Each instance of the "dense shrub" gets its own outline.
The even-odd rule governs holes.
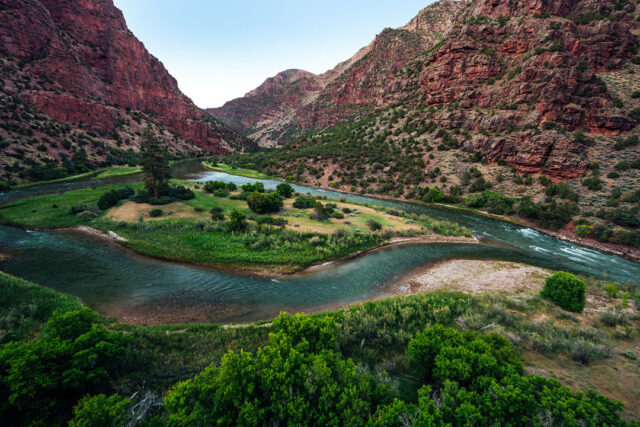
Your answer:
[[[244,230],[247,226],[246,217],[243,213],[235,209],[234,209],[229,213],[229,218],[228,227],[231,231],[236,232]]]
[[[288,183],[281,183],[276,186],[276,192],[282,197],[286,199],[286,198],[290,198],[294,194],[294,190],[292,186]]]
[[[377,231],[382,229],[382,225],[378,222],[374,220],[370,219],[366,222],[367,227],[372,231]]]
[[[122,334],[108,332],[98,324],[99,316],[88,308],[55,314],[47,322],[43,333],[39,338],[26,343],[18,342],[7,344],[0,351],[0,396],[0,414],[8,425],[20,424],[16,420],[31,420],[32,425],[55,425],[68,418],[72,408],[83,395],[100,390],[108,390],[111,376],[121,369],[126,347],[131,338]]]
[[[279,211],[283,205],[283,200],[281,196],[276,192],[266,193],[261,193],[255,192],[250,194],[247,198],[247,203],[250,209],[255,212],[259,214],[271,213]]]
[[[163,214],[163,210],[158,208],[154,208],[156,209],[153,209],[149,212],[149,216],[153,218],[159,217]]]
[[[438,188],[434,187],[429,189],[427,193],[423,196],[422,201],[426,202],[427,203],[437,203],[443,200],[445,196],[443,192]]]
[[[299,209],[304,209],[314,207],[316,203],[315,197],[302,195],[302,196],[297,197],[293,203],[293,207]]]
[[[380,404],[391,403],[391,389],[376,380],[374,376],[356,368],[355,364],[332,350],[335,344],[335,326],[331,318],[321,319],[280,315],[285,319],[276,319],[274,332],[270,334],[268,345],[260,349],[255,356],[251,353],[230,351],[223,357],[219,367],[213,364],[193,379],[177,384],[167,395],[164,401],[171,425],[337,425],[364,425]]]
[[[213,193],[217,190],[228,190],[228,186],[225,182],[221,181],[207,181],[204,185],[204,190],[209,193]]]
[[[546,279],[544,287],[540,295],[561,307],[569,311],[576,312],[582,312],[586,303],[585,290],[585,284],[576,278],[573,274],[565,272],[558,272]]]
[[[250,183],[243,184],[241,187],[242,191],[248,193],[252,193],[257,192],[262,193],[265,191],[264,184],[261,182],[256,182],[252,184]]]
[[[87,396],[79,401],[78,405],[73,410],[74,417],[69,423],[69,427],[94,427],[98,426],[105,427],[118,427],[126,424],[129,418],[128,409],[131,403],[128,398],[123,398],[117,394],[108,397],[103,394],[93,396]]]
[[[116,205],[120,201],[120,197],[118,195],[114,190],[110,190],[101,196],[97,203],[98,208],[102,210],[106,210]]]
[[[284,218],[277,218],[269,216],[262,216],[255,218],[256,223],[261,224],[266,224],[270,225],[283,226],[287,224],[289,222]]]

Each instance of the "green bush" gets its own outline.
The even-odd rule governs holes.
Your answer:
[[[149,212],[149,216],[153,218],[159,217],[163,214],[163,210],[158,208],[154,208],[156,209],[153,209]]]
[[[310,208],[315,206],[316,202],[315,198],[311,196],[303,196],[305,195],[297,197],[293,203],[293,207],[299,209],[305,209]]]
[[[292,197],[294,190],[292,186],[288,183],[281,183],[276,186],[276,192],[282,197],[286,199]]]
[[[251,210],[259,214],[278,212],[283,207],[283,199],[277,192],[265,193],[253,192],[247,198],[247,204]]]
[[[565,272],[558,272],[546,279],[544,287],[540,295],[561,307],[569,311],[576,312],[582,312],[586,303],[585,290],[585,284],[576,278],[573,274]]]
[[[382,229],[382,225],[378,222],[374,220],[370,219],[371,220],[367,220],[366,224],[369,229],[373,231],[377,231]]]
[[[74,417],[69,423],[69,427],[92,427],[96,426],[105,427],[118,427],[126,424],[129,418],[127,411],[131,402],[127,398],[123,398],[116,394],[108,397],[103,394],[93,396],[87,396],[80,400],[78,404],[73,410]]]
[[[43,332],[39,338],[25,343],[17,342],[9,343],[0,349],[0,414],[7,425],[17,425],[16,420],[30,420],[31,425],[58,425],[69,416],[72,408],[83,395],[109,389],[111,376],[122,371],[126,347],[132,338],[119,333],[108,332],[98,324],[100,320],[98,314],[87,308],[78,310],[53,314],[46,324]]]

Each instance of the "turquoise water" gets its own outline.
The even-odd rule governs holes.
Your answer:
[[[0,251],[11,253],[11,258],[0,265],[3,271],[79,297],[96,309],[106,311],[114,307],[147,307],[159,301],[170,301],[173,307],[181,307],[186,312],[197,306],[219,307],[221,314],[215,318],[221,321],[255,320],[269,318],[281,311],[311,311],[353,303],[389,294],[389,284],[418,267],[446,259],[459,258],[508,260],[620,281],[640,283],[640,264],[618,257],[558,240],[528,228],[469,214],[405,203],[381,200],[300,186],[295,186],[296,191],[394,207],[460,223],[481,237],[482,245],[451,244],[416,244],[388,248],[315,272],[272,279],[218,271],[156,260],[127,251],[111,243],[76,232],[32,231],[0,226]],[[238,184],[257,180],[203,170],[197,162],[188,162],[173,171],[175,177],[197,181],[216,180],[232,181]],[[96,182],[77,182],[22,190],[21,197],[58,191],[92,185]],[[136,178],[120,177],[103,183],[127,182]],[[267,188],[273,188],[280,181],[262,180]],[[9,198],[0,194],[0,204]],[[234,307],[227,312],[224,307]]]

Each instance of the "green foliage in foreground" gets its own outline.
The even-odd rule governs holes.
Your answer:
[[[32,336],[47,320],[56,311],[63,312],[80,309],[83,305],[78,298],[56,292],[52,290],[0,272],[0,344],[8,341],[19,340]]]
[[[566,310],[574,312],[582,312],[586,303],[585,290],[585,284],[570,273],[564,272],[558,272],[546,279],[544,288],[541,292],[542,296],[553,302]]]
[[[68,418],[72,408],[83,395],[103,391],[109,391],[111,378],[121,369],[127,345],[130,341],[130,337],[119,333],[108,333],[99,323],[99,315],[87,308],[63,313],[57,312],[49,319],[41,336],[34,340],[25,343],[15,342],[4,345],[0,351],[0,413],[4,422],[10,425],[58,425]]]
[[[424,385],[417,392],[417,403],[399,399],[396,391],[381,375],[377,377],[366,371],[358,369],[351,359],[344,359],[335,349],[336,336],[326,335],[336,329],[330,325],[330,318],[312,319],[282,314],[275,323],[267,345],[256,354],[228,352],[219,366],[212,365],[193,379],[178,384],[168,394],[165,401],[169,425],[265,425],[277,423],[288,425],[378,425],[382,426],[421,425],[543,425],[547,423],[555,425],[626,425],[618,413],[623,405],[594,392],[575,394],[556,380],[522,374],[522,364],[510,342],[496,334],[484,335],[477,332],[462,332],[437,325],[418,334],[409,344],[408,355],[414,374]]]
[[[434,293],[371,302],[335,312],[312,315],[280,315],[270,327],[224,328],[217,325],[185,325],[146,327],[110,324],[86,308],[53,315],[36,340],[6,344],[0,351],[0,418],[10,425],[62,425],[72,417],[71,426],[122,425],[131,421],[131,412],[140,400],[133,395],[144,382],[160,397],[171,386],[162,407],[156,406],[143,417],[149,425],[264,425],[273,422],[307,425],[503,425],[627,425],[618,415],[623,405],[594,392],[575,393],[555,380],[522,374],[522,363],[511,343],[500,335],[454,329],[449,326],[462,323],[479,330],[491,320],[508,326],[518,322],[499,310],[498,297],[486,301],[461,294]],[[390,376],[377,369],[378,361],[407,360],[406,367]],[[487,304],[486,317],[473,321],[470,310],[478,303]],[[397,380],[405,376],[415,386],[407,387]],[[10,287],[0,281],[0,290]],[[30,290],[23,282],[15,284]]]

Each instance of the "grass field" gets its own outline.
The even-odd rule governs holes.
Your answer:
[[[174,261],[189,262],[213,267],[284,273],[293,272],[315,264],[339,258],[383,244],[393,237],[436,235],[470,236],[469,230],[455,224],[435,221],[425,217],[413,219],[391,214],[379,207],[359,205],[324,199],[322,203],[336,203],[338,211],[347,210],[343,218],[314,219],[310,216],[312,209],[293,209],[293,199],[286,200],[283,209],[271,216],[286,219],[286,227],[258,226],[254,221],[258,215],[250,211],[245,200],[218,197],[200,190],[200,184],[182,181],[178,183],[191,187],[196,195],[195,199],[158,206],[124,200],[105,212],[94,208],[79,214],[72,214],[71,209],[78,205],[93,207],[104,193],[124,186],[105,186],[25,199],[0,207],[0,223],[28,228],[60,228],[86,225],[105,231],[115,231],[127,240],[124,245],[143,254]],[[249,221],[247,228],[240,232],[231,232],[224,221],[213,221],[209,212],[215,208],[220,208],[226,220],[234,209],[244,212]],[[382,231],[374,233],[369,230],[368,221],[374,221],[382,225]],[[159,216],[152,218],[151,213],[158,209],[163,210]],[[135,189],[143,188],[141,183],[129,186]]]
[[[256,179],[275,179],[272,177],[262,173],[255,170],[243,168],[234,168],[230,166],[223,163],[218,163],[215,167],[210,163],[206,161],[201,164],[207,168],[216,171],[227,173],[232,175],[236,175]]]
[[[142,168],[138,166],[118,166],[116,167],[112,167],[105,170],[94,177],[94,179],[101,179],[113,177],[129,175],[143,172],[142,171]]]

